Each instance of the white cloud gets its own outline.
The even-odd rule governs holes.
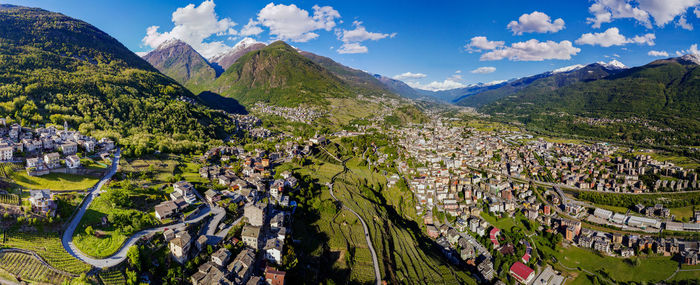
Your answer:
[[[524,42],[518,42],[511,44],[511,46],[499,48],[483,54],[481,55],[480,60],[500,60],[506,58],[513,61],[539,61],[551,59],[571,59],[571,56],[580,52],[580,48],[573,47],[572,43],[566,40],[559,42],[552,41],[540,42],[536,39],[532,39]]]
[[[676,23],[676,26],[678,26],[682,28],[687,30],[692,31],[694,27],[693,26],[692,24],[688,23],[685,15],[681,15]]]
[[[639,3],[639,8],[643,9],[653,16],[655,24],[660,27],[662,27],[666,24],[674,19],[679,15],[684,16],[688,8],[696,6],[700,4],[700,0],[637,0]]]
[[[575,41],[578,44],[599,45],[603,47],[617,46],[624,45],[629,43],[646,44],[653,47],[654,43],[655,35],[650,33],[640,36],[635,36],[632,38],[628,38],[623,35],[619,33],[619,29],[615,27],[612,27],[601,33],[587,33],[583,34],[580,38]]]
[[[472,70],[471,73],[476,74],[485,74],[492,73],[496,71],[496,68],[494,67],[479,67],[479,68]]]
[[[242,27],[239,33],[239,35],[244,37],[257,35],[263,32],[262,27],[261,29],[258,25],[259,23],[255,21],[251,18],[246,25]]]
[[[697,18],[700,18],[700,9],[696,7],[694,10],[694,13]]]
[[[700,51],[698,48],[698,44],[692,44],[688,50],[686,50],[676,51],[676,55],[679,56],[681,56],[687,54],[693,54],[699,56],[700,56]]]
[[[321,7],[317,5],[313,6],[313,15],[310,15],[308,11],[298,8],[295,4],[287,5],[270,3],[258,12],[257,20],[261,25],[270,28],[269,33],[278,39],[297,42],[306,42],[319,36],[313,31],[320,30],[324,30],[329,31],[336,26],[335,20],[341,16],[337,11],[329,6],[325,6]]]
[[[397,34],[395,33],[390,34],[373,32],[368,32],[364,26],[362,26],[362,22],[358,21],[354,21],[352,25],[356,28],[352,30],[337,30],[338,39],[344,43],[338,50],[339,53],[349,53],[347,52],[341,52],[347,50],[349,46],[357,47],[361,47],[365,54],[368,50],[366,46],[362,46],[360,43],[364,41],[371,40],[375,41],[389,37],[392,38]],[[352,52],[355,53],[361,53],[359,52]]]
[[[359,42],[369,40],[374,40],[374,41],[386,38],[387,37],[392,37],[396,34],[390,34],[370,32],[367,31],[360,21],[354,21],[352,25],[356,28],[352,30],[343,30],[339,35],[339,39],[344,42]]]
[[[367,53],[369,49],[365,46],[364,46],[359,43],[344,43],[337,51],[338,53],[343,54],[350,54]]]
[[[148,51],[144,51],[140,52],[136,52],[134,53],[140,57],[142,57],[148,54],[150,52]]]
[[[469,44],[465,45],[465,49],[470,52],[479,52],[482,50],[492,50],[503,46],[506,43],[503,41],[490,41],[484,36],[477,36],[470,39]]]
[[[524,14],[519,17],[518,21],[511,21],[507,26],[513,33],[515,35],[521,35],[524,33],[531,33],[535,32],[540,33],[545,33],[549,32],[554,33],[564,29],[564,20],[560,18],[553,21],[552,23],[550,16],[544,13],[537,11],[535,11],[530,14]]]
[[[432,91],[438,91],[447,90],[466,87],[468,85],[449,79],[447,79],[441,82],[437,81],[431,82],[427,84],[421,84],[417,82],[406,82],[406,84],[413,88]]]
[[[214,1],[208,0],[203,2],[198,6],[191,4],[177,9],[172,15],[172,21],[175,25],[171,31],[162,33],[158,31],[159,26],[151,26],[147,28],[146,36],[142,39],[142,43],[154,49],[169,39],[175,38],[183,41],[189,44],[202,55],[207,58],[231,48],[221,41],[216,41],[204,42],[204,40],[214,35],[235,35],[237,32],[232,28],[237,24],[228,18],[219,19],[214,10],[215,6]]]
[[[652,50],[648,52],[649,57],[650,56],[659,57],[668,57],[668,53],[665,51],[658,51]]]
[[[680,15],[678,25],[686,29],[688,24],[684,17],[688,9],[700,4],[700,0],[638,0],[634,1],[630,0],[596,0],[589,8],[589,12],[595,16],[586,20],[595,28],[600,28],[601,24],[611,22],[615,19],[629,18],[634,19],[639,23],[648,28],[652,28],[652,17],[656,26],[661,27],[672,21]]]
[[[408,79],[418,79],[427,77],[427,75],[422,73],[418,73],[407,72],[397,75],[394,76],[393,79],[401,80]]]
[[[593,28],[600,28],[601,24],[612,22],[613,19],[626,18],[633,18],[646,27],[651,29],[651,23],[649,19],[649,13],[637,7],[633,7],[627,0],[596,0],[589,8],[589,12],[595,16],[592,18],[587,18],[587,22],[592,24]]]

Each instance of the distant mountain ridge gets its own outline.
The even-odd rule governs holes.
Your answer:
[[[520,92],[529,92],[539,89],[552,90],[581,81],[588,81],[597,80],[624,70],[625,66],[617,61],[612,61],[609,63],[595,63],[584,66],[577,65],[563,68],[513,80],[497,85],[496,88],[492,88],[481,90],[472,94],[467,94],[455,100],[456,104],[464,106],[475,107],[480,107],[497,101]]]
[[[160,71],[182,84],[196,94],[204,90],[208,84],[214,80],[224,70],[218,70],[189,45],[184,42],[177,39],[170,39],[159,46],[155,49],[142,57]]]
[[[577,80],[560,81],[554,76],[544,84],[532,84],[499,100],[490,102],[481,106],[480,111],[491,114],[513,118],[525,123],[552,131],[560,131],[566,128],[578,128],[577,132],[619,139],[619,137],[633,138],[637,140],[650,139],[666,143],[682,145],[698,145],[700,141],[700,70],[698,63],[700,58],[696,55],[688,55],[680,57],[657,60],[642,66],[625,69],[617,69],[612,72],[604,66],[596,63],[573,72],[577,74]],[[556,115],[558,114],[606,120],[602,127],[591,128],[590,123],[570,123],[571,117]],[[615,120],[622,122],[631,120],[639,123],[633,124],[617,124]],[[673,136],[668,135],[668,131],[673,131]],[[582,77],[590,74],[589,78]],[[609,125],[615,127],[603,127]]]

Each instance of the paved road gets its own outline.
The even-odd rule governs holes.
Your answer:
[[[99,268],[105,268],[114,266],[119,264],[125,260],[128,249],[141,238],[147,235],[158,232],[163,231],[167,228],[174,229],[184,229],[187,223],[194,223],[206,218],[209,214],[213,213],[220,219],[215,223],[209,223],[215,227],[225,214],[224,209],[216,207],[212,210],[209,206],[205,206],[195,215],[190,216],[187,221],[176,224],[143,230],[136,233],[127,239],[120,249],[116,253],[109,257],[102,259],[93,258],[84,254],[77,248],[73,242],[73,235],[80,221],[94,199],[102,192],[102,188],[111,178],[116,172],[121,153],[120,149],[118,149],[112,164],[109,170],[106,174],[88,193],[82,205],[65,231],[62,237],[62,243],[65,250],[74,257],[82,261]]]

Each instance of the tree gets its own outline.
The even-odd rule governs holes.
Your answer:
[[[133,246],[128,250],[127,255],[127,257],[129,261],[130,266],[137,270],[137,271],[141,271],[141,263],[140,250],[138,246]]]
[[[126,269],[127,280],[126,280],[128,285],[138,285],[138,276],[137,272]]]

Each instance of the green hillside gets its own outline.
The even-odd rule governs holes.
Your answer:
[[[480,110],[488,113],[516,119],[533,127],[552,132],[567,132],[581,135],[623,140],[644,141],[660,144],[679,145],[697,145],[700,140],[700,70],[694,62],[679,59],[652,62],[647,65],[626,70],[599,80],[579,82],[558,88],[537,87],[531,86],[508,97],[485,106]]]
[[[13,118],[25,125],[37,123],[49,123],[60,124],[65,120],[73,127],[86,134],[100,137],[109,136],[128,146],[127,152],[142,152],[158,149],[163,150],[186,151],[196,148],[224,131],[224,118],[202,107],[190,105],[177,98],[194,97],[190,92],[176,82],[160,73],[109,35],[86,23],[60,14],[34,8],[0,5],[0,116]]]
[[[327,103],[325,98],[347,98],[355,96],[347,84],[327,70],[299,54],[295,49],[283,42],[279,41],[258,50],[250,52],[240,58],[232,65],[214,82],[212,91],[235,99],[245,106],[250,106],[257,102],[262,102],[282,106],[295,106],[302,103],[306,104],[321,105]]]
[[[365,95],[376,96],[381,96],[396,97],[396,94],[388,88],[379,80],[372,75],[360,70],[348,67],[335,61],[330,58],[303,51],[300,54],[326,69],[348,84],[356,93]]]

